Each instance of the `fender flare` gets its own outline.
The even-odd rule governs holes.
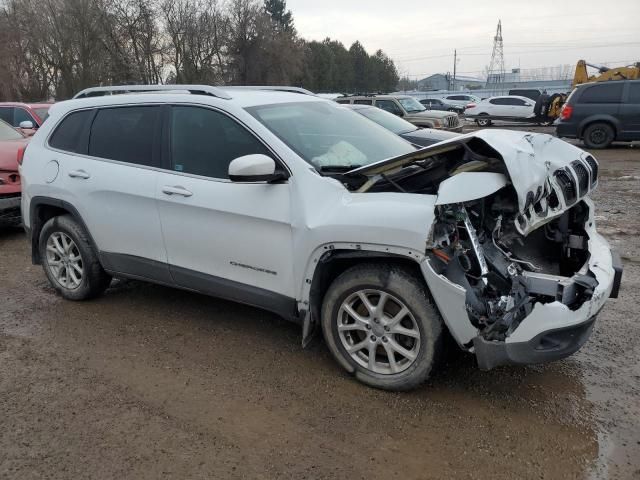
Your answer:
[[[51,197],[41,196],[36,196],[31,199],[29,207],[29,221],[30,225],[27,226],[31,237],[32,263],[35,265],[41,262],[38,245],[40,233],[44,224],[36,213],[38,209],[44,206],[49,206],[59,208],[66,211],[77,221],[87,234],[92,247],[97,254],[100,251],[77,208],[70,203],[63,200]]]

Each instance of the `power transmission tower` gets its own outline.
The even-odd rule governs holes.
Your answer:
[[[500,84],[504,83],[505,79],[505,70],[502,33],[501,20],[499,20],[495,37],[494,38],[493,50],[487,76],[487,83],[493,83],[492,90],[498,89]]]

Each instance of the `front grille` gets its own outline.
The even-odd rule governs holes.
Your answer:
[[[596,184],[598,176],[598,164],[596,160],[591,156],[590,155],[585,158],[585,160],[590,168],[592,173],[591,180],[591,184],[592,186]]]
[[[575,172],[578,179],[579,195],[583,196],[587,193],[589,186],[589,173],[585,165],[581,161],[576,160],[571,164]]]
[[[458,126],[459,122],[457,114],[456,115],[450,116],[446,117],[446,123],[448,128],[454,128]]]
[[[564,170],[557,170],[555,173],[555,177],[562,191],[565,201],[566,205],[570,205],[574,203],[577,199],[577,195],[575,181],[572,176],[568,171]]]

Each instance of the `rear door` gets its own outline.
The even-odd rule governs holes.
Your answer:
[[[280,306],[295,297],[293,279],[291,211],[289,182],[270,184],[263,182],[245,183],[229,181],[228,166],[233,159],[244,155],[261,153],[276,158],[246,127],[225,113],[212,108],[187,105],[172,106],[166,125],[165,154],[169,157],[167,169],[160,173],[156,194],[170,269],[175,282],[184,287],[259,306],[282,313]]]
[[[65,117],[49,139],[51,160],[59,163],[59,171],[56,182],[60,182],[66,200],[77,209],[88,228],[99,249],[104,266],[110,270],[166,283],[170,282],[155,196],[156,186],[160,164],[161,106],[136,105],[78,111]]]
[[[621,104],[619,113],[621,124],[621,139],[630,140],[640,140],[640,81],[635,82],[627,82],[626,100]]]

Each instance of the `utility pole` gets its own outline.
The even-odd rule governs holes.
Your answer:
[[[454,62],[453,75],[452,90],[455,90],[456,82],[455,84],[456,79],[456,75],[457,59],[457,49],[454,49]]]

